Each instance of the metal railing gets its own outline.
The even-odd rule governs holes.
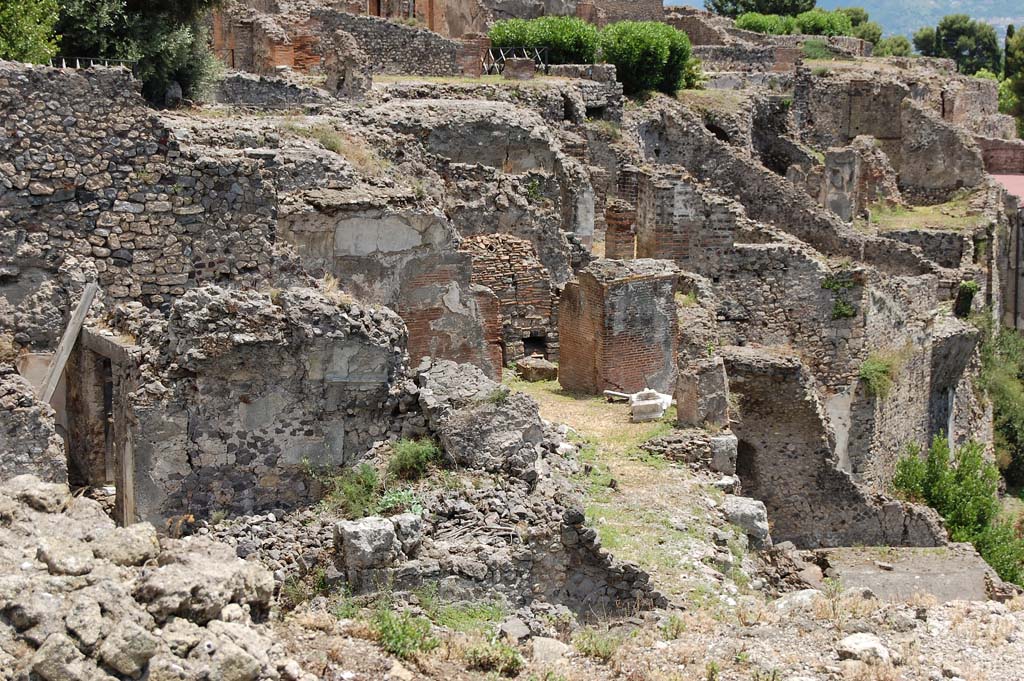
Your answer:
[[[96,67],[115,67],[119,66],[127,68],[134,73],[137,65],[136,61],[94,57],[59,57],[51,58],[50,65],[57,68],[86,69]]]
[[[516,47],[490,47],[482,58],[482,70],[485,75],[497,75],[503,72],[506,59],[533,59],[539,71],[548,73],[548,48]]]

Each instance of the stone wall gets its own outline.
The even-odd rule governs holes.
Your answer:
[[[417,28],[375,17],[358,16],[332,10],[320,10],[312,12],[311,19],[317,24],[316,32],[329,36],[339,29],[352,35],[369,60],[369,65],[373,73],[388,74],[403,74],[427,76],[446,76],[460,74],[458,59],[459,43],[427,30]]]
[[[293,245],[307,270],[335,275],[345,290],[362,299],[394,308],[408,324],[410,357],[439,357],[472,363],[491,376],[501,375],[500,333],[493,332],[495,322],[500,330],[500,316],[492,295],[473,287],[471,256],[457,251],[458,237],[452,225],[438,209],[420,205],[414,196],[355,188],[348,190],[315,190],[303,195],[310,209],[282,216],[279,225],[281,239]]]
[[[134,299],[154,307],[165,305],[199,283],[228,279],[257,283],[268,279],[274,270],[273,237],[277,195],[261,162],[235,151],[195,150],[181,146],[153,112],[146,107],[129,72],[122,69],[61,70],[0,62],[0,109],[5,113],[0,141],[0,203],[6,207],[0,217],[1,262],[7,273],[3,291],[16,289],[19,277],[31,278],[35,290],[73,261],[78,268],[93,270],[106,296],[113,302]],[[53,329],[48,336],[27,339],[33,343],[53,342]],[[63,320],[55,319],[57,335]],[[20,304],[33,304],[30,297]]]
[[[674,260],[681,269],[701,274],[717,271],[723,258],[731,251],[736,235],[738,223],[745,218],[742,208],[733,201],[704,190],[681,168],[659,167],[652,174],[642,174],[638,193],[636,216],[636,257]]]
[[[872,394],[863,382],[855,386],[850,413],[851,422],[847,447],[848,469],[857,481],[876,491],[888,492],[898,459],[905,454],[910,444],[926,450],[934,436],[944,435],[955,442],[962,442],[976,435],[976,427],[990,419],[982,411],[976,415],[973,393],[977,388],[976,350],[979,336],[976,328],[957,319],[944,319],[934,327],[914,335],[913,339],[902,345],[898,342],[885,346],[877,354],[893,361],[894,379],[891,389],[884,395]],[[969,413],[969,419],[960,418]]]
[[[262,108],[284,107],[300,105],[317,104],[324,105],[334,100],[325,90],[301,85],[278,78],[273,78],[238,72],[227,74],[218,84],[214,95],[217,102],[227,104],[256,106]]]
[[[559,310],[560,360],[559,381],[566,390],[594,394],[607,390],[633,393],[648,387],[666,393],[672,393],[675,385],[677,331],[678,325],[674,295],[678,271],[671,261],[642,259],[626,261],[598,260],[580,272],[578,281],[570,282],[562,293]]]
[[[745,493],[763,501],[767,507],[774,541],[790,541],[802,548],[861,545],[940,546],[947,540],[939,518],[931,509],[910,505],[862,490],[848,474],[839,469],[833,450],[835,441],[810,373],[795,356],[741,348],[725,348],[723,352],[729,377],[729,391],[738,394],[739,415],[734,417],[733,429],[739,439],[737,470]]]
[[[55,429],[53,408],[39,401],[32,385],[17,373],[12,365],[0,363],[0,409],[3,413],[3,425],[0,429],[0,451],[4,452],[0,460],[0,482],[20,475],[31,474],[49,482],[67,483],[68,473],[64,442]]]
[[[314,472],[336,470],[362,456],[374,441],[387,438],[396,404],[391,391],[404,366],[405,329],[390,310],[364,308],[333,294],[299,288],[262,292],[203,287],[189,292],[172,306],[168,320],[138,314],[139,308],[122,308],[111,321],[119,332],[135,338],[139,348],[126,351],[144,360],[133,366],[116,366],[114,419],[121,434],[115,444],[125,484],[118,484],[119,506],[131,520],[144,519],[155,521],[177,514],[207,515],[218,510],[233,514],[263,512],[315,501],[320,491]]]
[[[890,273],[921,274],[929,272],[934,268],[911,248],[893,241],[855,233],[835,216],[820,209],[812,198],[785,179],[718,138],[706,129],[696,114],[674,103],[663,101],[654,106],[649,106],[632,121],[643,155],[654,163],[684,166],[699,180],[718,194],[735,197],[742,204],[750,218],[769,224],[796,237],[824,254],[855,258]]]

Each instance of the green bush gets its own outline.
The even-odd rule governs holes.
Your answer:
[[[984,336],[980,352],[982,362],[981,381],[993,406],[995,438],[997,461],[1009,485],[1017,487],[1024,486],[1024,383],[1021,379],[1024,374],[1024,336],[1012,329],[993,329],[994,324],[988,314],[978,315],[977,322]]]
[[[892,56],[895,57],[909,57],[912,53],[912,46],[908,38],[904,36],[893,36],[891,37],[883,38],[876,43],[873,52],[873,56],[882,57]]]
[[[431,624],[427,619],[413,616],[406,612],[400,614],[383,606],[375,614],[372,623],[372,627],[382,648],[388,652],[402,659],[409,659],[418,653],[429,652],[437,648],[441,643],[431,635]]]
[[[462,654],[469,668],[486,672],[493,672],[500,675],[512,677],[518,675],[525,665],[525,661],[517,649],[501,641],[489,641],[475,644],[467,647]]]
[[[796,22],[794,18],[777,15],[767,15],[754,12],[739,15],[736,21],[736,28],[764,34],[777,35],[784,35],[793,33],[796,27]]]
[[[597,27],[576,17],[545,16],[530,20],[514,19],[496,22],[488,34],[494,47],[548,48],[548,61],[552,64],[567,64],[571,63],[590,64],[596,61],[599,40]]]
[[[935,437],[925,458],[921,458],[920,448],[914,446],[908,447],[907,455],[898,461],[893,482],[895,489],[908,499],[926,503],[937,511],[944,519],[951,538],[955,541],[973,543],[978,552],[996,571],[1002,579],[1020,584],[1024,575],[1024,541],[1010,521],[999,518],[1000,505],[998,497],[999,473],[996,466],[984,460],[984,446],[972,441],[957,449],[952,457],[947,439],[941,434]]]
[[[354,519],[364,517],[377,511],[380,481],[376,469],[365,463],[353,468],[345,470],[339,475],[321,480],[327,489],[323,502],[326,507],[340,510],[346,517]]]
[[[624,21],[611,24],[601,32],[601,49],[604,60],[615,65],[618,78],[627,94],[633,94],[653,90],[674,94],[679,88],[695,87],[699,82],[699,69],[693,57],[689,40],[685,34],[666,24],[659,22],[646,22]]]
[[[802,47],[802,52],[805,59],[810,60],[829,60],[833,59],[835,55],[825,42],[821,40],[806,40]],[[825,74],[829,73],[826,69]]]
[[[392,444],[393,453],[388,463],[388,472],[394,477],[405,480],[417,480],[425,475],[430,465],[440,459],[441,451],[435,442],[427,438],[415,439],[402,439]]]
[[[796,27],[798,33],[806,35],[841,36],[849,36],[853,34],[853,26],[849,16],[840,12],[830,12],[819,9],[816,9],[796,15]]]
[[[0,59],[38,63],[45,63],[57,53],[54,30],[57,19],[58,3],[54,0],[0,0]]]
[[[581,630],[573,637],[572,642],[577,651],[586,656],[608,663],[622,645],[624,641],[624,636],[607,630],[600,630],[592,628],[586,628]]]
[[[855,37],[864,40],[873,44],[877,44],[881,40],[883,32],[882,26],[876,22],[869,21],[853,27],[852,34]]]
[[[899,367],[898,357],[892,354],[884,353],[873,353],[866,358],[860,367],[858,375],[860,380],[864,382],[869,394],[877,398],[884,400],[888,395]]]

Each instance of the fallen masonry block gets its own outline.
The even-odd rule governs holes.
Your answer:
[[[520,378],[528,382],[551,381],[557,379],[558,371],[557,365],[545,359],[538,357],[527,357],[517,361],[515,365],[516,371]]]

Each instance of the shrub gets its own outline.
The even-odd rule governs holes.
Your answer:
[[[592,628],[584,628],[573,637],[572,644],[582,654],[606,663],[610,661],[623,643],[623,637],[606,630],[600,630]]]
[[[869,394],[883,400],[887,397],[899,368],[899,358],[896,354],[884,353],[873,353],[867,357],[860,367],[858,375],[860,380],[864,382]]]
[[[798,33],[806,35],[841,36],[848,36],[853,34],[853,26],[849,16],[840,12],[830,12],[819,9],[814,9],[796,16],[796,25]]]
[[[854,27],[852,33],[853,36],[876,45],[881,40],[883,31],[882,26],[876,22],[870,21]]]
[[[506,643],[499,641],[489,641],[475,644],[467,647],[462,654],[469,668],[486,672],[491,672],[510,677],[518,675],[525,665],[525,661],[517,649]]]
[[[57,53],[54,30],[58,14],[58,3],[54,0],[21,0],[17,2],[0,2],[0,59],[25,62],[44,63]]]
[[[973,543],[978,552],[996,571],[1002,579],[1020,584],[1024,575],[1024,542],[1010,521],[999,518],[1000,504],[997,495],[999,476],[996,466],[984,460],[984,446],[972,441],[957,449],[952,457],[947,439],[941,434],[935,437],[925,458],[921,459],[919,447],[908,447],[906,456],[898,461],[893,483],[896,490],[909,499],[926,503],[942,515],[952,540]]]
[[[736,21],[736,27],[742,29],[764,34],[777,35],[793,34],[796,24],[794,17],[785,17],[778,15],[767,15],[754,12],[750,12],[739,16]]]
[[[833,60],[834,54],[825,42],[820,40],[806,40],[802,47],[802,52],[805,59],[810,60]],[[829,72],[826,68],[825,73]]]
[[[601,46],[603,58],[616,66],[618,78],[627,94],[635,94],[656,89],[673,95],[680,87],[695,87],[699,82],[700,73],[697,63],[693,60],[691,46],[685,34],[665,23],[624,21],[611,24],[601,32]]]
[[[898,57],[909,57],[912,53],[912,46],[908,38],[904,36],[893,36],[891,37],[883,38],[876,43],[873,53],[874,56],[883,57],[889,56]]]
[[[427,438],[415,439],[400,439],[392,445],[393,454],[388,463],[388,472],[395,477],[405,480],[417,480],[427,472],[429,465],[440,459],[441,453],[437,443]]]
[[[548,48],[548,61],[552,64],[580,63],[585,64],[595,63],[599,40],[596,26],[575,17],[553,16],[544,16],[532,20],[512,19],[498,22],[493,25],[488,34],[494,47]]]
[[[995,439],[997,455],[1003,474],[1010,485],[1017,486],[1024,485],[1024,384],[1019,377],[1024,376],[1024,339],[1019,332],[1011,329],[993,330],[993,322],[988,314],[978,315],[978,323],[984,335],[980,353],[982,362],[981,381],[993,405]]]
[[[376,469],[365,463],[353,468],[346,470],[339,475],[328,478],[318,478],[327,489],[323,502],[328,508],[339,509],[346,517],[354,519],[361,518],[376,512],[378,503],[380,482]]]
[[[375,614],[371,625],[381,646],[388,652],[402,659],[408,659],[421,652],[429,652],[437,648],[441,643],[431,633],[431,625],[427,619],[413,616],[409,613],[401,613],[382,607]]]

